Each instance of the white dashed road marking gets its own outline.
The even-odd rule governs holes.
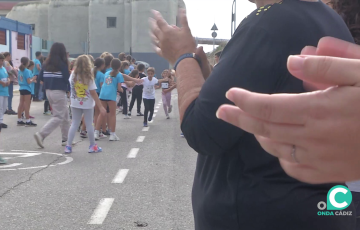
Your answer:
[[[139,136],[136,141],[137,142],[143,142],[145,138],[145,136]]]
[[[101,225],[106,218],[109,211],[114,201],[114,198],[105,198],[101,200],[100,201],[100,202],[96,209],[95,210],[88,223],[88,224],[97,225]]]
[[[149,131],[149,128],[151,127],[143,127],[142,131]]]
[[[159,106],[157,106],[154,108],[158,109],[161,107]]]
[[[127,157],[128,158],[136,158],[137,155],[140,149],[138,148],[132,148],[129,153]]]
[[[157,111],[159,110],[154,110],[155,113],[159,112]]]
[[[123,183],[129,171],[129,169],[120,169],[117,174],[114,178],[112,182],[113,183]]]
[[[156,115],[156,114],[154,114],[153,116],[155,119]]]

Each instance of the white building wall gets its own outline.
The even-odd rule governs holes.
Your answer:
[[[89,16],[90,38],[90,53],[101,53],[107,51],[113,53],[117,53],[121,52],[125,50],[124,21],[124,0],[91,0],[89,7]],[[107,28],[107,17],[117,17],[116,28]]]
[[[150,53],[154,52],[152,47],[150,38],[149,33],[149,26],[148,19],[151,15],[151,9],[159,11],[163,16],[168,23],[172,24],[176,24],[176,12],[174,15],[173,9],[177,9],[178,5],[178,1],[170,0],[157,0],[153,1],[139,0],[132,2],[132,42],[133,52],[141,52]]]
[[[49,36],[49,40],[60,42],[65,44],[67,50],[72,54],[81,54],[85,52],[83,47],[83,43],[87,41],[88,34],[89,28],[89,13],[88,8],[89,4],[89,0],[51,0],[49,4],[48,19]]]

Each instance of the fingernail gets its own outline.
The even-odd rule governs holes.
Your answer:
[[[225,96],[227,96],[225,97],[231,101],[232,100],[232,96],[231,89],[227,91]]]
[[[222,108],[219,108],[216,113],[216,117],[219,119],[226,120],[226,116],[225,112],[220,109]]]
[[[288,61],[288,65],[291,70],[295,71],[302,70],[304,65],[304,63],[306,59],[306,57],[304,56],[297,56],[291,55],[293,56],[289,56]]]

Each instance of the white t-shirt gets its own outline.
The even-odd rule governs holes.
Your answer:
[[[155,88],[154,86],[158,83],[158,79],[154,77],[153,77],[151,81],[147,78],[149,77],[144,77],[146,78],[142,78],[143,82],[143,98],[148,99],[155,99]]]
[[[82,84],[80,81],[74,81],[74,76],[76,76],[72,73],[69,79],[70,84],[71,98],[71,107],[83,109],[90,109],[94,108],[95,104],[95,102],[90,93],[90,90],[96,90],[97,88],[95,82],[93,80],[89,82],[89,85]]]

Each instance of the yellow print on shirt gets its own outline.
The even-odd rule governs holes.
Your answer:
[[[84,98],[88,96],[87,94],[88,86],[89,85],[85,85],[81,83],[78,81],[76,81],[75,85],[75,89],[77,98]]]

